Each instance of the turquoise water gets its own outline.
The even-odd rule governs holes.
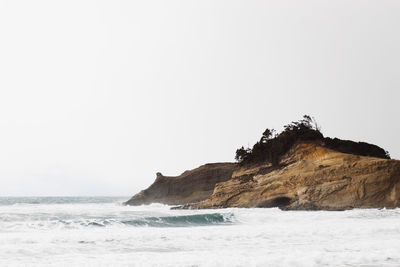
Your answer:
[[[0,224],[3,229],[15,227],[17,225],[29,227],[36,227],[41,229],[59,227],[75,228],[84,227],[109,227],[118,225],[122,225],[136,227],[179,227],[202,226],[224,224],[228,224],[232,223],[233,213],[227,213],[222,214],[217,212],[203,214],[173,215],[170,212],[164,213],[148,206],[148,209],[137,209],[127,206],[121,205],[128,197],[2,197],[0,200],[0,206],[3,206],[3,210],[7,210],[11,211],[3,213],[0,219]],[[93,214],[93,210],[99,207],[104,207],[103,212]],[[20,208],[24,211],[19,212]]]

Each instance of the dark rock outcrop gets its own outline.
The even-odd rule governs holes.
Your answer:
[[[154,203],[159,203],[175,205],[198,202],[206,199],[211,196],[216,184],[231,179],[236,164],[232,163],[216,163],[212,164],[207,164],[193,170],[187,171],[178,176],[174,177],[163,176],[161,173],[157,173],[157,177],[154,183],[148,188],[138,193],[125,203],[128,205],[138,205]]]

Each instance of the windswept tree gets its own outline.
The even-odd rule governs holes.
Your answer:
[[[245,149],[242,147],[237,150],[235,158],[238,162],[243,164],[252,162],[253,163],[266,161],[271,163],[273,165],[278,165],[283,154],[287,152],[294,143],[300,140],[314,140],[323,138],[323,136],[316,127],[313,119],[309,115],[304,115],[302,119],[297,122],[293,122],[290,124],[284,126],[284,129],[281,133],[277,134],[275,130],[267,128],[263,133],[261,139],[253,145],[252,149]]]
[[[236,150],[236,154],[235,159],[241,164],[254,164],[262,162],[270,163],[273,166],[279,166],[282,156],[289,151],[292,146],[297,142],[314,142],[318,141],[321,145],[334,150],[345,153],[389,159],[390,157],[389,152],[375,145],[362,142],[356,142],[334,138],[324,137],[320,130],[320,127],[314,118],[308,115],[304,115],[302,119],[284,126],[283,132],[276,133],[274,129],[267,128],[263,133],[259,141],[255,143],[251,149],[242,147]]]
[[[241,161],[242,163],[244,159],[248,156],[251,151],[251,149],[247,148],[246,150],[242,145],[242,147],[236,150],[236,153],[235,160],[240,163]]]
[[[273,129],[269,129],[267,128],[262,135],[261,139],[260,140],[261,143],[265,143],[273,137],[275,133],[275,130]]]

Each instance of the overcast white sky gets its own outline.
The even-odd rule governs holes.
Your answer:
[[[233,161],[235,150],[242,145],[253,144],[267,127],[279,129],[286,123],[299,119],[304,114],[315,116],[327,136],[370,142],[387,149],[394,158],[400,158],[399,122],[400,72],[400,1],[368,0],[316,1],[190,0],[97,1],[83,0],[56,1],[0,0],[0,195],[131,195],[151,184],[157,171],[173,176],[207,162]]]

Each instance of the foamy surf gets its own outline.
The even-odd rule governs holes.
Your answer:
[[[354,210],[342,212],[332,212],[282,211],[278,209],[241,209],[201,210],[170,210],[169,206],[156,204],[133,207],[120,205],[127,198],[0,198],[0,266],[197,266],[369,266],[400,266],[400,210]]]

